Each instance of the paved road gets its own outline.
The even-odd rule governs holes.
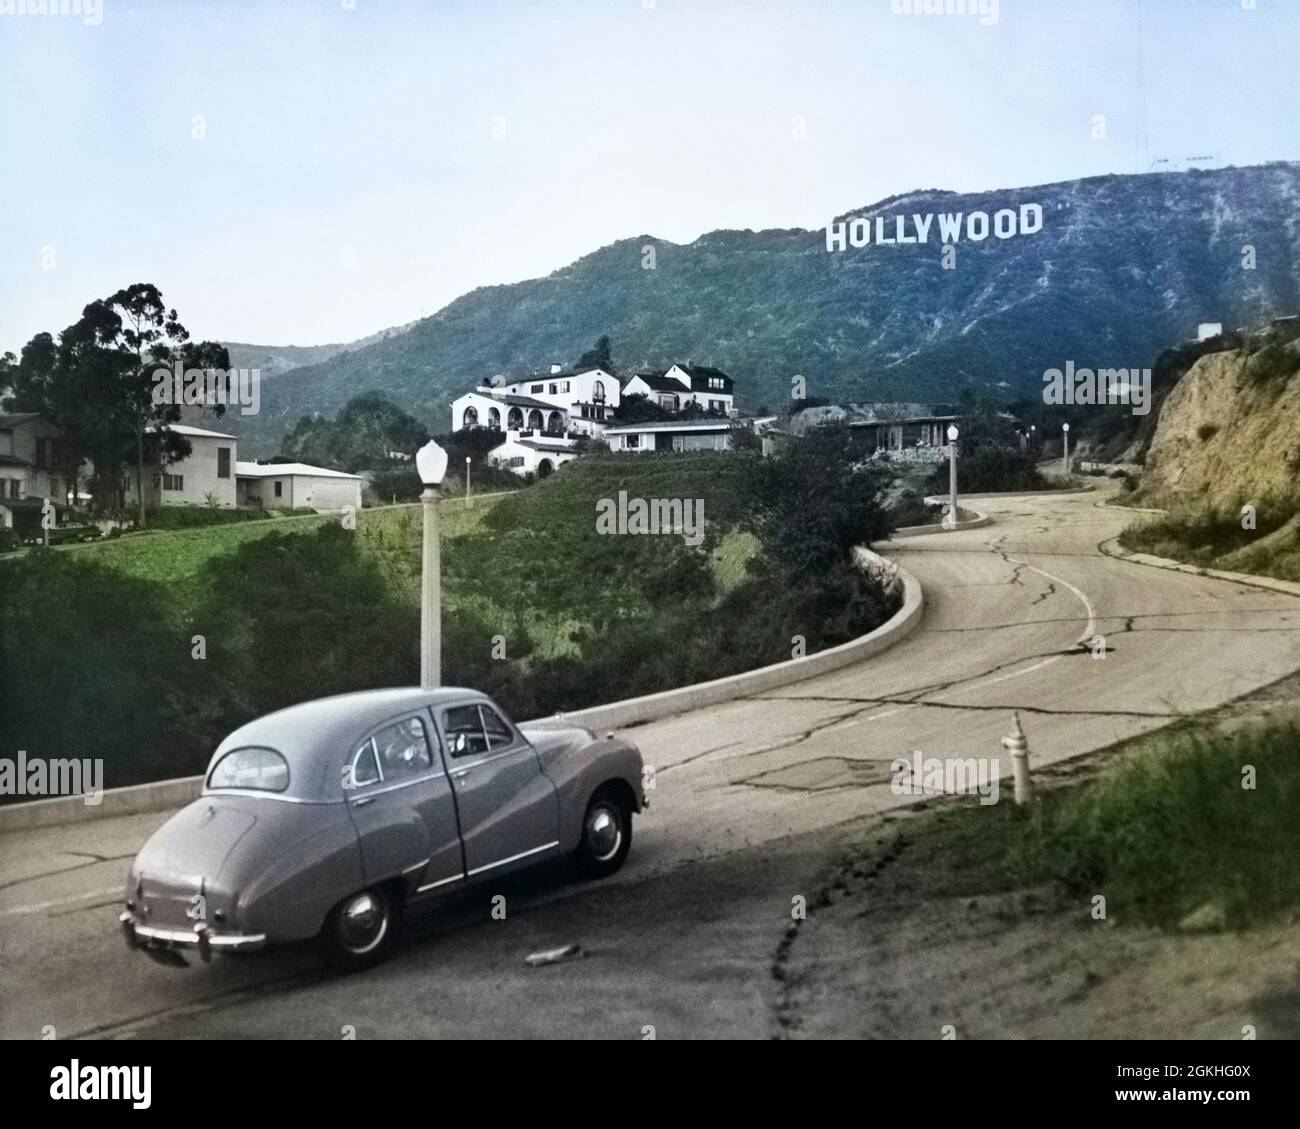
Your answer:
[[[923,625],[909,640],[874,660],[768,694],[630,729],[657,772],[652,811],[638,822],[632,856],[611,893],[523,878],[510,886],[512,932],[486,920],[476,899],[452,908],[432,948],[417,946],[387,970],[332,984],[316,979],[304,954],[291,952],[176,972],[125,952],[114,925],[126,861],[165,813],[0,836],[0,1036],[37,1038],[48,1023],[60,1036],[133,1027],[196,1034],[238,1031],[241,1014],[261,1034],[290,1034],[311,1025],[315,1000],[333,1016],[384,1000],[388,1035],[410,1034],[400,1007],[410,993],[455,980],[472,962],[493,951],[491,987],[510,1005],[510,977],[537,976],[517,968],[553,919],[574,927],[575,905],[618,903],[619,930],[669,942],[698,928],[699,905],[678,919],[660,891],[682,882],[682,867],[696,860],[701,881],[731,856],[757,860],[793,849],[777,840],[817,832],[910,802],[888,788],[893,757],[1000,756],[1011,709],[1020,709],[1036,766],[1075,756],[1227,702],[1300,669],[1300,599],[1233,583],[1142,566],[1102,556],[1096,546],[1119,532],[1129,515],[1101,507],[1096,493],[1053,498],[1001,498],[976,503],[995,519],[988,528],[903,540],[886,549],[921,581],[928,601]],[[448,1031],[497,1030],[477,1020],[476,996],[459,992]],[[596,990],[594,962],[578,962],[566,974],[566,999]],[[579,1005],[551,1034],[587,1034]],[[672,953],[688,985],[698,967],[688,946]],[[1106,638],[1107,655],[1099,661],[1077,643],[1098,633]],[[789,892],[773,888],[770,908],[778,921]],[[748,866],[761,887],[764,867]]]

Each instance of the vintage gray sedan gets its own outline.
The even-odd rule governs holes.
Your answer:
[[[587,876],[606,876],[621,867],[631,844],[632,816],[646,807],[641,753],[629,742],[577,728],[517,727],[491,699],[470,689],[384,689],[337,696],[293,706],[249,723],[225,738],[211,759],[201,796],[166,822],[146,843],[131,865],[121,925],[129,945],[181,964],[176,950],[192,950],[208,961],[212,952],[237,952],[317,937],[327,961],[343,969],[367,966],[385,957],[396,940],[406,905],[554,857],[572,854]]]

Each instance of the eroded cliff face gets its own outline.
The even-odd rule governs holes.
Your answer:
[[[1146,456],[1141,496],[1150,503],[1163,506],[1186,502],[1237,505],[1272,494],[1295,493],[1300,489],[1300,354],[1295,343],[1286,347],[1295,362],[1289,375],[1260,378],[1251,374],[1251,361],[1242,350],[1216,353],[1201,357],[1169,393],[1161,408],[1157,426]]]

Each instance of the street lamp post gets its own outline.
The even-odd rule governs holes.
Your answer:
[[[956,531],[957,525],[957,476],[956,453],[956,442],[959,436],[958,428],[954,425],[950,425],[947,430],[947,437],[949,441],[950,461],[949,528]]]
[[[471,493],[471,457],[467,455],[465,458],[465,471],[466,493],[467,500]]]
[[[416,453],[417,470],[425,488],[421,496],[423,511],[423,534],[421,612],[421,689],[432,689],[440,686],[441,617],[439,515],[440,487],[446,471],[448,455],[436,442],[431,440]]]
[[[1064,474],[1068,479],[1070,474],[1069,457],[1069,436],[1070,424],[1067,422],[1062,424],[1063,440],[1063,452]]]

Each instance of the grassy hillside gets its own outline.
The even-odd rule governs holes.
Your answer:
[[[184,592],[185,586],[194,581],[209,562],[229,555],[238,547],[274,533],[310,531],[340,520],[336,515],[308,515],[203,527],[192,530],[143,534],[84,544],[63,550],[103,564],[129,576],[166,583]],[[391,530],[401,530],[402,537],[413,537],[419,546],[421,516],[419,504],[361,510],[358,516],[358,529],[364,537],[379,537]],[[441,512],[443,538],[454,537],[477,528],[484,513],[495,504],[495,499],[472,499],[467,507],[463,499],[444,502]]]
[[[543,278],[475,290],[405,331],[266,381],[261,415],[249,419],[241,438],[247,451],[269,449],[304,412],[333,412],[359,391],[380,390],[436,430],[446,429],[449,399],[496,372],[519,375],[553,359],[573,360],[602,333],[612,336],[615,364],[623,370],[684,360],[718,365],[736,377],[739,402],[751,408],[788,399],[792,375],[806,376],[809,395],[858,400],[952,400],[967,387],[1038,396],[1043,371],[1073,357],[1082,365],[1144,366],[1170,341],[1185,340],[1199,320],[1241,325],[1300,309],[1300,229],[1292,222],[1300,194],[1300,164],[1275,164],[1248,168],[1092,178],[1042,186],[966,194],[923,190],[845,213],[871,217],[998,209],[1039,202],[1044,208],[1043,230],[1035,235],[957,243],[957,269],[944,271],[934,228],[927,244],[825,251],[825,229],[721,230],[684,246],[642,234],[605,247]],[[1241,247],[1248,242],[1271,250],[1248,275],[1240,269]],[[642,269],[644,246],[656,247],[656,269]]]

